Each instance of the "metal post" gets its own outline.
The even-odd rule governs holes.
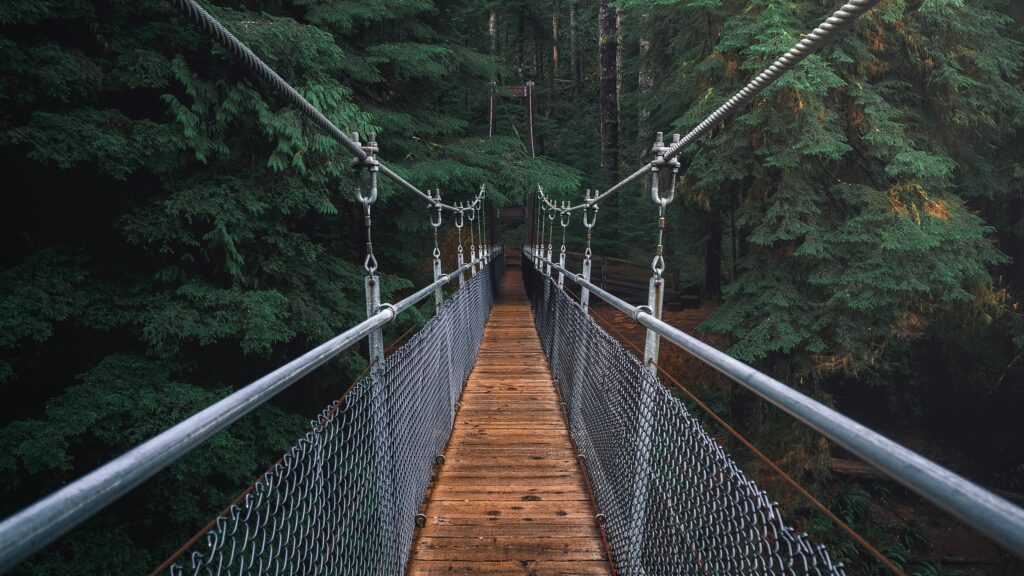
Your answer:
[[[537,212],[537,217],[539,221],[539,226],[537,226],[538,234],[534,241],[534,263],[538,271],[542,271],[542,248],[545,222],[548,208],[542,201],[535,202],[541,207]],[[536,195],[538,200],[542,190],[538,184],[538,190]]]
[[[551,273],[551,268],[550,264],[553,254],[553,240],[554,220],[556,215],[554,209],[548,209],[548,220],[550,221],[548,227],[549,231],[548,240],[544,257],[546,262],[545,267],[545,274],[550,277]]]
[[[374,156],[378,150],[374,133],[370,133],[368,142],[360,147],[366,154],[366,159],[360,162],[357,158],[354,163],[357,169],[367,168],[370,175],[370,197],[364,197],[359,186],[356,191],[356,198],[364,208],[364,225],[366,229],[366,257],[364,263],[364,267],[367,273],[365,280],[366,308],[368,318],[376,314],[380,307],[380,284],[379,279],[375,274],[377,267],[377,262],[373,252],[371,208],[378,196],[377,177],[379,167]],[[369,351],[369,360],[371,365],[383,363],[383,340],[381,330],[378,326],[368,334]],[[358,133],[353,133],[353,142],[360,142]]]
[[[663,278],[657,277],[652,277],[649,282],[648,302],[647,307],[650,311],[651,315],[660,320],[662,316],[662,307],[664,295],[664,282]],[[657,368],[656,364],[658,360],[660,344],[660,336],[652,330],[648,329],[646,333],[644,352],[644,365],[653,373],[657,374]]]
[[[586,239],[587,243],[584,255],[582,270],[583,279],[587,282],[591,281],[592,259],[592,251],[591,247],[592,233],[592,229],[596,221],[597,213],[599,209],[598,205],[592,202],[592,192],[588,188],[585,195],[586,201],[582,216],[583,224],[587,231]],[[588,309],[590,291],[585,285],[581,285],[580,302],[581,307],[585,313]]]
[[[481,245],[481,270],[484,270],[490,259],[490,254],[492,246],[489,238],[485,240],[485,222],[487,217],[485,195],[485,186],[481,185],[479,194],[480,208],[478,229]]]
[[[562,228],[562,242],[560,248],[559,265],[564,268],[566,257],[566,250],[565,239],[566,229],[569,223],[572,214],[566,209],[570,206],[568,201],[563,201],[562,205],[563,209],[560,213],[560,224]],[[558,275],[557,284],[560,290],[564,288],[564,274],[560,269]]]
[[[379,310],[381,302],[380,299],[380,286],[379,277],[375,275],[368,275],[365,279],[364,285],[365,287],[367,318],[375,315]],[[384,351],[382,332],[379,327],[370,332],[368,336],[369,350],[369,359],[371,363],[378,364],[382,362],[384,357]]]
[[[477,270],[477,252],[475,243],[474,228],[474,223],[476,215],[476,205],[474,202],[469,208],[467,215],[469,220],[470,242],[470,260],[471,264],[470,269],[470,277],[476,276]]]
[[[584,280],[588,282],[591,280],[591,273],[592,263],[590,257],[585,257],[582,268],[582,275]],[[587,288],[581,289],[580,301],[580,305],[584,312],[588,311],[589,298],[590,292]]]
[[[457,203],[456,206],[458,210],[455,214],[455,225],[458,231],[458,245],[457,258],[459,286],[463,286],[465,282],[464,274],[462,269],[464,264],[464,255],[462,243],[462,230],[464,223],[464,214],[463,212],[462,203]]]
[[[442,222],[442,209],[440,206],[440,189],[435,190],[437,203],[436,208],[432,206],[428,208],[437,212],[431,215],[430,222],[433,229],[434,244],[433,253],[433,277],[435,282],[442,277],[442,269],[441,254],[438,243],[438,230]],[[435,289],[435,308],[438,313],[443,305],[443,288],[439,283]]]
[[[666,161],[665,156],[669,148],[662,142],[663,134],[659,131],[653,149],[658,156],[652,164],[651,187],[651,198],[659,206],[658,237],[657,251],[651,265],[653,274],[650,280],[647,309],[651,315],[660,320],[662,316],[665,284],[663,274],[665,267],[663,237],[666,224],[665,212],[667,207],[674,199],[676,181],[680,163],[674,159]],[[654,330],[647,329],[644,352],[644,365],[657,377],[657,362],[659,353],[660,337]],[[661,167],[667,164],[672,168],[671,178],[668,195],[664,197],[660,196],[659,188]],[[673,136],[673,142],[678,142],[681,137],[677,134]]]

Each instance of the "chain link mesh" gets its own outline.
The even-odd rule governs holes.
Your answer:
[[[416,517],[430,480],[436,456],[443,453],[454,422],[455,404],[473,367],[504,261],[498,254],[487,270],[477,274],[453,295],[422,329],[353,387],[346,397],[325,409],[311,425],[311,430],[236,504],[168,569],[169,575],[260,574],[394,575],[403,572],[412,541]]]
[[[845,574],[841,564],[833,564],[824,545],[814,546],[806,535],[785,525],[777,504],[755,485],[688,411],[636,357],[620,345],[547,276],[536,270],[530,258],[523,256],[523,274],[541,340],[564,401],[571,434],[589,475],[599,512],[605,516],[605,526],[616,567],[623,575],[776,575]]]

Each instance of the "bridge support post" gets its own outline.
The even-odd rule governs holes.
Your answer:
[[[477,264],[478,260],[474,232],[476,213],[477,209],[474,203],[470,208],[467,215],[469,220],[470,240],[470,261],[471,265],[469,275],[471,279],[477,272]]]
[[[464,225],[464,214],[462,204],[457,204],[458,210],[455,214],[454,218],[456,227],[458,231],[458,242],[457,259],[459,286],[462,287],[465,282],[465,276],[462,268],[464,264],[464,255],[462,243],[462,229]]]
[[[542,237],[542,256],[545,260],[544,271],[545,275],[549,277],[551,276],[551,267],[550,262],[552,261],[553,253],[553,248],[552,244],[554,225],[554,220],[556,216],[554,208],[548,210],[547,214],[549,222],[548,229],[548,241],[545,249]]]
[[[665,283],[664,278],[658,277],[651,277],[649,285],[648,306],[651,315],[660,320],[662,316]],[[646,333],[644,352],[644,364],[653,374],[657,375],[657,368],[656,364],[658,360],[660,344],[660,336],[649,328]]]
[[[562,270],[564,269],[566,260],[566,247],[565,243],[566,229],[570,221],[571,213],[568,209],[569,207],[569,202],[563,200],[562,209],[560,213],[560,224],[562,228],[562,240],[560,248],[559,263],[560,268],[558,273],[557,284],[560,290],[564,289],[564,274]]]
[[[669,149],[663,142],[663,133],[658,132],[653,148],[657,158],[652,162],[651,177],[651,198],[659,207],[657,252],[651,263],[653,274],[649,286],[648,313],[660,320],[662,316],[665,282],[663,275],[666,268],[663,239],[666,226],[666,208],[674,199],[680,165],[677,159],[666,160],[666,155]],[[644,355],[644,364],[657,379],[657,363],[659,351],[660,335],[648,328],[646,336]],[[671,168],[667,196],[659,192],[660,172],[665,165]],[[679,133],[672,136],[674,145],[680,141]]]
[[[442,269],[441,254],[438,242],[438,230],[442,222],[442,209],[440,205],[441,200],[439,188],[432,195],[437,205],[430,217],[430,223],[433,229],[433,233],[434,245],[432,254],[433,256],[433,278],[436,283],[442,276]],[[443,305],[443,287],[439,285],[434,289],[435,305],[435,311],[439,313]]]
[[[380,298],[380,285],[379,278],[375,275],[368,275],[365,279],[365,286],[367,317],[372,316],[378,312],[381,303]],[[370,332],[368,336],[369,350],[369,359],[372,364],[381,364],[384,358],[384,351],[382,331],[379,327]]]
[[[435,309],[439,313],[443,305],[443,287],[439,285],[434,289]],[[440,258],[435,257],[433,261],[433,276],[435,283],[442,278],[442,264]]]
[[[599,208],[593,201],[593,197],[596,197],[596,190],[592,196],[591,189],[587,189],[586,194],[586,204],[582,216],[582,220],[587,232],[586,239],[587,243],[584,255],[582,269],[583,279],[588,282],[591,280],[592,260],[592,250],[591,246],[592,236],[592,230],[596,222],[597,213]],[[590,290],[581,284],[580,301],[580,305],[584,313],[588,311],[589,298]]]
[[[583,262],[582,271],[583,280],[587,282],[591,281],[591,276],[592,262],[590,257],[586,257]],[[588,309],[590,291],[585,286],[581,286],[580,299],[580,305],[585,313]]]
[[[563,272],[559,269],[557,281],[557,284],[560,289],[564,288],[564,276]],[[564,269],[565,265],[566,255],[563,244],[563,249],[560,253],[559,262],[559,266]]]

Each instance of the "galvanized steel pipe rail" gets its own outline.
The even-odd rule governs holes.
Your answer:
[[[893,479],[993,540],[1018,556],[1024,559],[1024,509],[887,438],[746,364],[649,314],[644,306],[633,306],[547,258],[544,263],[591,292],[607,303],[729,378],[856,455]]]
[[[317,126],[342,145],[355,156],[357,165],[371,160],[379,166],[379,171],[401,187],[418,195],[432,205],[456,213],[458,208],[444,203],[421,190],[400,176],[378,160],[373,160],[367,152],[359,144],[349,137],[247,46],[229,31],[215,18],[194,0],[170,0],[170,4],[179,11],[191,22],[229,51],[244,68],[273,89],[279,92]],[[473,203],[479,202],[479,196]]]
[[[5,520],[0,525],[0,573],[6,572],[30,555],[58,538],[239,419],[278,394],[300,379],[394,319],[400,314],[433,293],[434,289],[443,285],[472,266],[472,261],[443,276],[431,284],[396,303],[382,305],[378,312],[351,328],[235,392]]]
[[[567,209],[571,211],[583,208],[600,201],[639,179],[651,171],[655,164],[665,162],[677,156],[682,150],[707,133],[717,124],[730,116],[803,60],[823,47],[836,34],[847,28],[859,17],[875,6],[880,0],[850,0],[763,71],[678,141],[667,147],[664,155],[650,162],[597,196]],[[552,209],[563,210],[543,197],[542,198]]]

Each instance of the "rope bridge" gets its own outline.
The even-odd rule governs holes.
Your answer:
[[[653,160],[604,192],[588,190],[581,204],[549,199],[538,185],[536,220],[522,258],[523,276],[536,328],[487,332],[493,297],[506,264],[504,251],[485,243],[485,189],[469,201],[442,203],[440,190],[420,190],[379,161],[376,137],[348,136],[193,0],[171,0],[172,6],[229,52],[243,69],[280,94],[353,156],[353,168],[367,178],[368,194],[354,192],[364,211],[367,319],[0,523],[0,573],[10,569],[337,355],[366,338],[371,369],[345,396],[322,412],[295,446],[213,521],[156,569],[153,574],[396,574],[408,569],[417,573],[475,573],[480,565],[460,561],[472,556],[493,573],[607,574],[610,568],[625,574],[844,574],[827,550],[785,524],[776,504],[752,482],[657,377],[657,358],[662,339],[674,344],[1024,558],[1024,510],[662,321],[665,209],[674,199],[680,165],[676,156],[874,6],[879,0],[850,0],[692,130],[666,144],[658,133]],[[591,238],[601,200],[645,178],[659,213],[658,242],[652,262],[647,304],[634,307],[591,282]],[[433,282],[394,304],[382,303],[370,218],[380,175],[425,202],[434,236]],[[531,391],[503,372],[514,368],[515,356],[499,371],[484,370],[472,419],[458,416],[464,385],[473,379],[482,340],[491,348],[538,346],[546,357],[519,355],[544,365],[519,375]],[[445,486],[453,426],[459,443],[473,437],[475,447],[464,454],[486,455],[487,478],[507,479],[507,486]],[[588,312],[592,294],[648,329],[642,357],[632,355],[595,323]],[[436,315],[400,349],[386,355],[380,328],[433,295]],[[566,269],[565,229],[579,210],[588,240],[580,273]],[[416,554],[416,526],[431,522],[467,527],[460,538],[437,538],[430,555]],[[457,269],[442,274],[438,233],[446,211],[459,237]],[[509,454],[534,454],[532,467],[497,455],[493,431]],[[457,509],[472,498],[507,503]],[[553,243],[556,219],[562,230],[562,244],[556,260]],[[505,424],[486,431],[479,419],[489,415]],[[459,289],[446,299],[442,288],[457,277]],[[566,281],[580,287],[578,300],[564,292]],[[880,553],[868,547],[894,574],[902,572]],[[541,478],[559,478],[559,486],[540,485]],[[471,458],[453,464],[454,468],[476,466]],[[463,251],[463,228],[468,228],[469,251]],[[580,561],[571,565],[557,559],[561,554]],[[548,385],[562,401],[556,410]],[[553,407],[534,410],[546,397]],[[534,566],[541,556],[552,562]]]

